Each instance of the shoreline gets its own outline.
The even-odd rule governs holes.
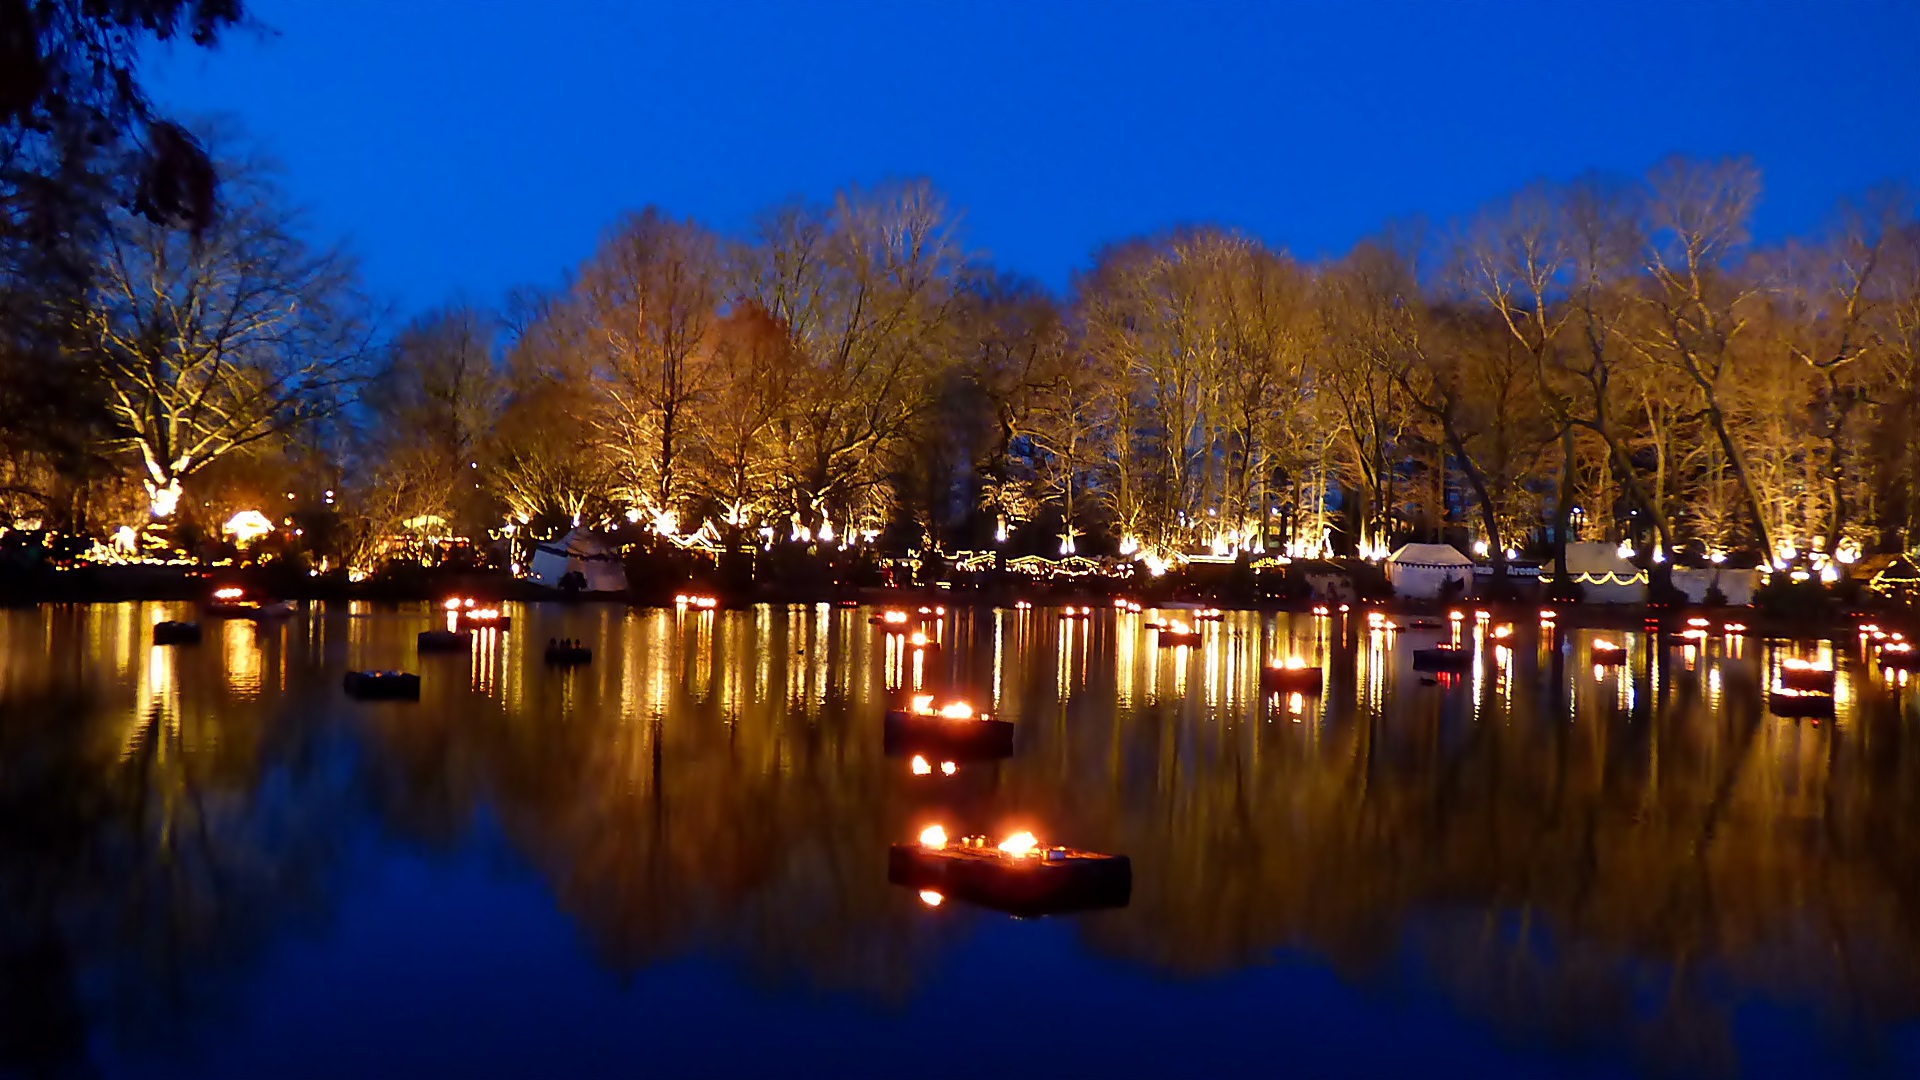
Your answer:
[[[494,571],[439,571],[397,579],[360,582],[272,573],[271,568],[92,567],[79,570],[51,571],[0,580],[0,608],[151,601],[202,602],[217,584],[237,584],[271,598],[300,603],[367,602],[379,605],[440,602],[449,596],[473,596],[484,600],[672,608],[677,592],[713,595],[722,609],[775,605],[817,604],[914,607],[930,605],[975,609],[1011,608],[1021,600],[1042,609],[1080,603],[1107,608],[1118,595],[1152,608],[1211,608],[1237,612],[1308,614],[1317,606],[1330,608],[1329,618],[1340,619],[1340,601],[1246,597],[1236,599],[1179,587],[1061,589],[1038,583],[1024,588],[1010,583],[942,588],[937,586],[799,587],[762,586],[743,594],[686,585],[636,589],[617,594],[564,594]],[[1678,630],[1691,618],[1706,618],[1712,634],[1724,633],[1727,624],[1739,625],[1748,636],[1791,638],[1854,636],[1863,622],[1906,631],[1916,625],[1911,611],[1903,608],[1835,609],[1821,617],[1775,614],[1753,607],[1612,605],[1466,597],[1444,602],[1396,598],[1348,601],[1350,619],[1370,611],[1395,616],[1444,618],[1449,611],[1486,611],[1497,622],[1539,623],[1542,610],[1553,611],[1561,629]]]

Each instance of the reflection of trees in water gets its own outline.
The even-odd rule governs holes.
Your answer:
[[[406,789],[411,800],[395,823],[412,832],[470,819],[484,805],[514,847],[546,881],[605,965],[623,973],[671,957],[703,952],[727,955],[770,983],[793,979],[891,996],[904,994],[929,929],[885,880],[885,847],[904,827],[889,808],[900,769],[882,760],[876,714],[856,700],[869,657],[854,635],[761,617],[747,634],[725,632],[755,616],[728,614],[716,634],[711,615],[671,622],[657,614],[599,627],[593,668],[525,675],[522,694],[493,697],[430,682],[420,708],[367,726],[382,790]]]
[[[1753,658],[1599,678],[1529,650],[1456,690],[1420,687],[1408,671],[1336,662],[1326,708],[1299,725],[1257,701],[1258,654],[1279,647],[1248,619],[1194,654],[1118,649],[1109,623],[1060,648],[1047,627],[995,636],[991,626],[957,626],[943,669],[1020,721],[1020,755],[1004,765],[966,767],[947,800],[917,797],[902,765],[879,756],[879,702],[858,688],[879,660],[860,649],[857,616],[837,615],[826,633],[804,620],[737,612],[712,627],[644,618],[602,627],[592,670],[530,678],[520,698],[478,709],[465,693],[421,711],[439,719],[382,729],[381,751],[408,780],[490,801],[512,843],[548,882],[604,962],[621,971],[694,950],[729,953],[769,976],[904,994],[940,927],[884,882],[879,853],[931,816],[975,830],[1029,824],[1048,836],[1134,856],[1132,906],[1078,922],[1095,946],[1157,968],[1193,973],[1233,969],[1297,950],[1322,956],[1352,981],[1394,981],[1406,963],[1464,1008],[1515,1034],[1577,1044],[1632,1037],[1644,1061],[1691,1069],[1730,1063],[1732,1009],[1747,995],[1806,1005],[1865,1030],[1916,1014],[1913,802],[1920,771],[1894,708],[1867,691],[1836,727],[1765,718]],[[1389,689],[1378,711],[1366,708],[1368,678]],[[1564,677],[1573,710],[1552,687]],[[1116,651],[1139,667],[1117,672]]]
[[[1409,976],[1512,1035],[1614,1051],[1630,1041],[1644,1063],[1693,1071],[1733,1062],[1732,1010],[1754,996],[1807,1008],[1860,1044],[1920,1011],[1915,916],[1920,910],[1920,759],[1895,704],[1863,686],[1835,725],[1765,718],[1755,657],[1615,675],[1524,646],[1459,688],[1421,687],[1392,650],[1338,654],[1326,701],[1296,717],[1258,701],[1259,656],[1299,645],[1250,616],[1230,620],[1211,647],[1181,653],[1122,642],[1104,619],[1061,648],[1054,627],[955,626],[942,673],[1019,721],[1019,756],[1001,765],[965,765],[954,779],[916,779],[880,753],[879,637],[853,613],[767,610],[706,616],[595,613],[592,630],[540,620],[583,617],[519,609],[515,634],[478,661],[426,659],[423,702],[342,707],[335,682],[341,664],[409,654],[416,619],[319,620],[290,629],[283,666],[266,650],[242,687],[213,650],[183,651],[164,669],[141,647],[85,702],[70,693],[87,667],[61,659],[133,646],[79,634],[34,683],[10,659],[0,729],[0,899],[21,916],[0,927],[0,1049],[12,1063],[79,1061],[91,1015],[115,1014],[143,1032],[210,1004],[272,934],[320,914],[344,822],[369,798],[389,831],[437,849],[466,844],[483,816],[547,885],[601,962],[619,973],[685,954],[719,955],[770,984],[796,982],[898,1000],[966,922],[950,906],[928,919],[911,894],[885,884],[884,848],[933,818],[970,831],[1030,826],[1046,837],[1134,857],[1132,906],[1074,922],[1093,948],[1160,970],[1199,975],[1313,953],[1352,981],[1389,986]],[[594,666],[549,672],[524,645],[561,633],[588,638]],[[363,752],[347,752],[298,707],[344,715]],[[122,699],[149,703],[131,722]]]
[[[235,702],[222,690],[219,652],[190,652],[149,662],[145,640],[93,634],[91,677],[70,664],[79,654],[56,650],[36,675],[17,662],[0,685],[0,911],[0,1066],[35,1075],[84,1073],[92,1027],[105,1026],[124,1041],[178,1042],[178,1021],[224,1008],[237,979],[275,936],[324,915],[325,886],[335,862],[343,775],[306,744],[298,718],[261,702]],[[87,636],[119,609],[98,608],[48,613],[47,640]],[[112,678],[114,649],[129,650],[125,681]],[[16,625],[41,617],[27,611],[0,616]]]

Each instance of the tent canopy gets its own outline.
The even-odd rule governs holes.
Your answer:
[[[558,540],[538,544],[528,568],[530,579],[546,587],[558,589],[566,587],[563,583],[569,574],[579,573],[582,592],[595,593],[624,592],[627,586],[623,560],[611,547],[585,527],[577,527]]]
[[[1451,546],[1442,544],[1410,544],[1403,545],[1389,556],[1388,562],[1395,566],[1441,569],[1472,566],[1472,560]]]
[[[1569,542],[1566,546],[1567,571],[1573,575],[1604,575],[1609,573],[1631,577],[1640,571],[1629,560],[1621,556],[1615,543],[1590,542]]]

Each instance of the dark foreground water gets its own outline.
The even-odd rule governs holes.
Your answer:
[[[1461,677],[1427,686],[1411,669],[1411,640],[1303,616],[1228,615],[1196,649],[1158,650],[1138,617],[1106,611],[1068,625],[1050,611],[955,612],[942,629],[947,649],[921,676],[952,681],[1018,725],[1015,757],[924,777],[882,752],[881,719],[897,657],[861,611],[805,607],[714,613],[511,605],[512,631],[484,634],[473,657],[413,657],[429,610],[333,605],[273,626],[211,621],[199,647],[151,648],[148,626],[183,607],[126,604],[0,612],[0,1075],[265,1078],[472,1075],[1170,1076],[1289,1075],[1912,1075],[1920,1069],[1920,754],[1910,694],[1861,663],[1858,642],[1838,640],[1837,717],[1817,724],[1769,715],[1764,681],[1773,658],[1827,646],[1711,638],[1701,648],[1633,635],[1627,666],[1594,670],[1589,631],[1553,637],[1524,622]],[[936,819],[952,832],[1033,829],[1045,840],[1132,856],[1133,894],[1125,910],[1023,921],[888,884],[885,849]],[[1325,655],[1330,683],[1324,700],[1266,701],[1257,686],[1263,656]],[[342,696],[342,672],[408,666],[425,679],[420,703],[357,704]],[[550,671],[540,653],[555,636],[582,637],[598,651],[590,668]]]

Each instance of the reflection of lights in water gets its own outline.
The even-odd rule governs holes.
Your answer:
[[[253,697],[259,692],[261,684],[261,657],[253,641],[255,630],[254,624],[239,620],[226,620],[222,625],[222,656],[228,691],[237,697]]]
[[[1174,682],[1173,690],[1175,698],[1184,699],[1187,692],[1188,668],[1191,661],[1192,651],[1188,645],[1178,645],[1172,651]]]
[[[1004,679],[1004,635],[1005,613],[997,608],[993,614],[993,647],[992,708],[997,713],[1001,707]]]

